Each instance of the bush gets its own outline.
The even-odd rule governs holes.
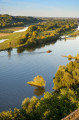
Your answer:
[[[37,76],[33,79],[34,80],[26,83],[32,85],[34,86],[41,87],[42,87],[46,85],[46,81],[44,80],[42,76]]]
[[[53,79],[54,84],[54,88],[53,89],[57,90],[64,87],[71,88],[75,85],[79,84],[79,62],[78,64],[75,60],[74,63],[72,60],[70,63],[63,67],[64,66],[59,67],[59,68],[56,73],[55,76],[54,81]]]

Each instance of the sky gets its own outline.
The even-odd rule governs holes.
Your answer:
[[[79,0],[0,0],[0,14],[7,14],[17,16],[28,16],[43,17],[79,17]]]

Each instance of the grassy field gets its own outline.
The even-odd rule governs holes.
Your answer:
[[[20,29],[23,29],[25,27],[8,27],[10,28],[6,28],[0,29],[0,33],[11,33]]]
[[[5,36],[7,36],[11,34],[9,33],[0,33],[0,39]]]
[[[15,33],[11,33],[13,32],[24,28],[25,27],[8,27],[10,28],[6,28],[0,29],[0,40],[4,39],[8,39],[8,40],[1,43],[0,44],[0,50],[3,50],[8,49],[8,43],[11,42],[11,47],[14,48],[17,46],[17,40],[21,38],[20,37],[24,34],[24,32],[20,32],[19,34],[19,32]]]
[[[25,33],[23,32],[18,33],[20,32],[16,33],[11,33],[6,36],[2,36],[1,35],[0,40],[3,39],[10,39],[1,43],[0,44],[0,50],[3,50],[8,49],[8,43],[11,42],[11,47],[13,48],[17,47],[17,40],[21,38],[21,36]]]

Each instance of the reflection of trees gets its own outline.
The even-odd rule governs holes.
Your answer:
[[[45,90],[45,88],[37,87],[39,88],[34,89],[34,94],[38,96],[40,96],[44,94]]]
[[[31,52],[35,51],[36,48],[34,47],[32,48],[25,48],[26,51]]]
[[[25,46],[23,47],[17,48],[17,53],[21,53],[25,51],[31,52],[35,51],[36,48],[41,48],[46,46],[44,45],[50,45],[50,44],[54,45],[57,41],[58,40],[53,40],[51,41],[46,43],[40,44],[42,45],[37,45],[33,47],[29,47]]]
[[[18,54],[24,52],[25,50],[29,52],[31,52],[35,50],[35,48],[31,48],[23,47],[19,47],[21,48],[17,48],[17,52]]]
[[[68,58],[69,61],[73,60],[71,59],[73,58]]]
[[[22,47],[21,47],[17,49],[17,53],[22,53],[25,49]]]
[[[8,49],[7,51],[8,53],[9,58],[11,55],[11,53],[12,49]]]

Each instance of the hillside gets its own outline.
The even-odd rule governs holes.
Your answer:
[[[0,28],[8,27],[17,26],[24,26],[24,24],[26,24],[38,22],[43,21],[41,19],[32,17],[20,16],[10,16],[12,15],[4,14],[5,15],[0,14]]]

